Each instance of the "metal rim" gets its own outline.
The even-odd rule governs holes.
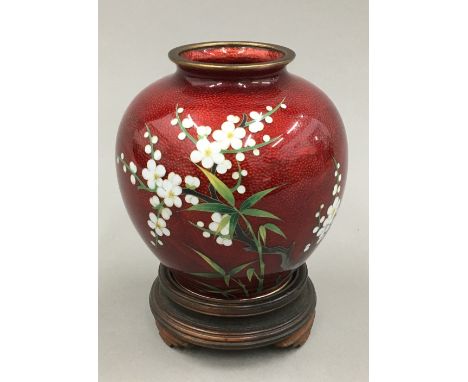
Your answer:
[[[295,52],[287,47],[274,44],[248,41],[213,41],[211,42],[206,42],[189,44],[177,47],[169,51],[168,55],[170,60],[180,67],[190,69],[206,69],[218,71],[243,71],[262,70],[283,67],[295,59]],[[263,49],[274,50],[282,53],[282,57],[272,61],[249,63],[234,63],[234,64],[202,62],[187,59],[180,54],[191,50],[197,50],[210,47],[220,47],[227,46],[231,47],[242,46],[255,47]]]

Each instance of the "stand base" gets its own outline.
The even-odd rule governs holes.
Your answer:
[[[197,294],[184,288],[174,280],[169,269],[160,264],[159,275],[154,282],[150,295],[150,305],[161,337],[168,346],[176,348],[186,348],[190,346],[197,346],[214,349],[233,350],[251,349],[267,346],[274,346],[280,348],[298,347],[304,344],[308,339],[315,316],[316,294],[312,283],[307,274],[307,268],[305,264],[294,272],[290,280],[276,291],[257,297],[233,300],[213,298]]]

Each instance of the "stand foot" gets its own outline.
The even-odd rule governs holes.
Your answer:
[[[251,349],[267,346],[273,346],[277,348],[294,348],[302,345],[308,340],[315,315],[316,296],[313,285],[307,274],[307,269],[305,265],[296,270],[288,283],[274,292],[263,296],[234,300],[229,300],[200,296],[180,286],[173,277],[169,269],[161,265],[158,278],[154,282],[150,295],[150,305],[161,337],[168,346],[179,349],[194,346],[216,349],[233,350]]]

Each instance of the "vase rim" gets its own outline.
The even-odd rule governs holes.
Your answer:
[[[196,69],[220,72],[227,71],[231,72],[258,71],[281,69],[295,59],[295,52],[289,48],[279,45],[268,43],[249,41],[211,41],[183,45],[170,50],[168,54],[170,60],[183,69]],[[237,53],[237,58],[228,55],[225,51],[231,47],[231,52]],[[198,59],[186,56],[190,53],[200,56]],[[250,52],[250,56],[245,55],[241,56],[245,51]],[[218,52],[210,55],[210,51]],[[235,48],[239,48],[238,52],[235,52]],[[257,52],[257,56],[251,56]],[[264,56],[269,54],[269,58]]]

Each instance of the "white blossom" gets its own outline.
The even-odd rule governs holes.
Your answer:
[[[187,129],[188,129],[194,126],[194,123],[191,117],[192,116],[188,116],[188,117],[183,119],[182,122],[182,126]]]
[[[211,127],[207,126],[198,126],[197,129],[197,134],[200,136],[206,137],[210,135],[212,130]]]
[[[240,117],[238,116],[232,115],[228,115],[227,117],[227,121],[234,123],[236,123],[240,122]]]
[[[217,165],[216,170],[219,174],[225,174],[228,170],[232,168],[232,164],[230,160],[225,159],[224,161]]]
[[[164,236],[162,235],[170,236],[170,232],[166,227],[166,222],[163,218],[157,217],[155,213],[151,212],[149,214],[149,218],[148,223],[149,227],[155,230],[156,234],[159,236]]]
[[[304,251],[305,252],[307,252],[309,249],[311,245],[311,243],[309,243],[305,246]]]
[[[246,189],[244,185],[240,185],[237,189],[237,192],[240,194],[244,194],[246,191]]]
[[[198,188],[200,185],[200,178],[188,175],[187,175],[184,180],[185,180],[185,184],[187,188],[194,189]]]
[[[157,207],[160,205],[160,199],[155,195],[153,196],[149,199],[151,205],[156,208]]]
[[[171,172],[168,177],[168,178],[163,181],[161,186],[157,188],[157,193],[159,197],[163,198],[164,204],[168,207],[177,206],[179,209],[182,205],[182,201],[179,196],[182,192],[180,185],[182,181],[181,177],[173,172]]]
[[[160,160],[162,156],[161,151],[159,150],[155,150],[153,154],[153,159],[156,160]]]
[[[190,157],[193,163],[197,163],[201,161],[203,167],[208,169],[212,167],[215,163],[218,164],[222,163],[225,159],[223,154],[220,154],[221,148],[218,142],[209,142],[205,137],[197,142],[196,146],[197,150],[192,151]]]
[[[227,121],[222,124],[221,130],[215,130],[212,135],[215,140],[220,144],[221,148],[225,150],[229,148],[229,146],[236,150],[242,148],[242,138],[244,138],[246,133],[244,128],[236,128],[233,122]]]
[[[189,194],[188,193],[185,197],[185,201],[188,203],[193,205],[197,205],[199,202],[199,198],[196,196]]]
[[[255,133],[260,131],[263,130],[264,126],[262,122],[261,123],[262,116],[263,118],[262,113],[259,113],[255,111],[251,111],[249,115],[254,120],[248,127],[250,132]]]
[[[162,183],[162,178],[166,174],[166,170],[164,166],[160,164],[156,166],[156,162],[151,158],[147,163],[147,167],[142,170],[142,175],[145,180],[147,180],[147,184],[150,189],[154,189],[157,185],[159,187]]]
[[[242,152],[238,152],[240,153],[237,153],[235,158],[236,158],[237,161],[243,161],[245,158],[245,154]]]

